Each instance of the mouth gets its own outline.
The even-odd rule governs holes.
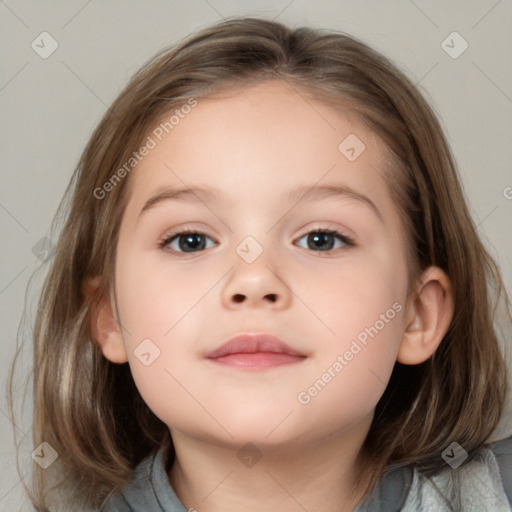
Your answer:
[[[206,358],[218,364],[245,369],[263,369],[295,364],[302,362],[308,356],[292,348],[277,338],[269,334],[243,334],[235,336],[219,347],[206,355]]]

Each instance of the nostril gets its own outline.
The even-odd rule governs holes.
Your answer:
[[[273,302],[275,302],[277,299],[276,294],[269,294],[265,296],[267,297]]]
[[[240,294],[236,294],[234,297],[234,301],[238,303],[243,301],[244,300],[244,296]]]

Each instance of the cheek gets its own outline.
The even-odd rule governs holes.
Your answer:
[[[362,411],[370,404],[373,408],[384,391],[392,371],[403,334],[403,316],[405,309],[407,282],[405,262],[389,253],[381,251],[378,258],[373,255],[351,259],[351,265],[340,265],[338,272],[331,272],[323,280],[324,286],[318,286],[318,274],[313,281],[303,283],[301,292],[315,308],[316,317],[323,321],[316,322],[320,340],[325,340],[316,355],[317,359],[315,380],[306,385],[311,387],[311,394],[303,387],[306,394],[304,401],[315,402],[314,407],[328,407],[339,400]],[[332,416],[337,417],[334,409]]]
[[[168,424],[175,423],[173,410],[178,412],[185,417],[194,417],[197,413],[197,406],[186,391],[191,388],[189,377],[183,374],[183,362],[191,359],[191,347],[188,341],[200,339],[201,324],[197,317],[208,313],[202,310],[201,299],[212,286],[203,276],[191,271],[186,273],[176,265],[172,271],[168,265],[160,265],[139,257],[131,260],[126,257],[117,264],[116,284],[119,313],[124,329],[123,336],[133,378],[142,398],[155,415]]]
[[[132,261],[127,258],[124,262],[120,262],[117,283],[119,307],[121,318],[129,333],[128,338],[131,343],[136,343],[144,338],[149,338],[164,341],[169,337],[169,333],[176,328],[207,292],[211,285],[204,275],[180,265],[170,265],[160,259],[139,257]]]
[[[312,321],[316,316],[318,331],[322,336],[328,338],[329,330],[333,341],[341,343],[347,341],[374,324],[389,310],[389,316],[396,330],[400,322],[395,321],[396,308],[392,308],[393,304],[398,303],[403,307],[407,286],[407,267],[404,259],[391,251],[389,247],[378,247],[373,251],[351,253],[345,260],[333,265],[317,266],[315,270],[305,272],[302,269],[303,276],[295,281],[294,292],[313,310]],[[301,268],[295,271],[300,274]]]
[[[130,368],[136,386],[144,401],[154,414],[168,425],[174,424],[181,418],[194,418],[197,414],[197,405],[191,398],[190,391],[191,387],[189,381],[173,368],[172,360],[183,360],[179,351],[172,351],[164,346],[156,359],[147,366],[140,361],[136,356],[129,359]]]
[[[363,418],[373,411],[385,390],[395,363],[399,342],[401,338],[401,327],[404,309],[397,300],[386,308],[381,308],[371,305],[364,312],[359,311],[357,318],[352,317],[345,320],[340,320],[339,328],[342,333],[318,355],[313,374],[297,392],[296,398],[304,416],[319,417],[324,418],[322,427],[327,432],[335,430],[341,425],[349,425]]]

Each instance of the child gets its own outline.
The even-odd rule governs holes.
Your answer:
[[[35,446],[51,447],[59,457],[46,470],[36,466],[33,502],[38,510],[56,510],[64,492],[66,510],[199,512],[256,511],[512,511],[512,440],[488,443],[505,405],[506,369],[494,325],[494,298],[507,298],[498,268],[482,245],[468,211],[452,157],[435,115],[408,79],[383,56],[351,37],[251,18],[227,20],[158,55],[138,72],[105,115],[85,149],[74,178],[70,208],[40,302],[35,331]]]

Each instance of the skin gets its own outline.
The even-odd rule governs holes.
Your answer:
[[[116,309],[106,295],[92,317],[93,332],[106,358],[115,363],[129,363],[136,385],[149,407],[170,428],[177,455],[168,477],[182,503],[201,512],[219,511],[301,510],[352,511],[361,498],[360,492],[350,493],[359,461],[358,454],[396,360],[408,364],[420,364],[433,354],[450,324],[454,311],[450,279],[437,267],[427,269],[418,284],[418,295],[408,296],[405,233],[381,170],[385,148],[377,137],[343,111],[338,112],[279,80],[197,101],[198,105],[145,157],[130,177],[131,195],[121,224],[116,263]],[[259,371],[225,368],[204,357],[235,334],[267,331],[307,356],[301,363]],[[307,404],[299,403],[298,394],[308,390],[366,328],[374,325],[395,303],[403,307]],[[287,200],[284,195],[295,186],[314,187],[328,184],[345,185],[369,197],[379,211],[379,216],[364,202],[348,195],[307,201]],[[226,196],[219,201],[206,197],[162,201],[140,214],[145,203],[160,187],[210,185]],[[206,234],[207,249],[180,255],[158,245],[165,236],[188,227]],[[321,251],[308,241],[307,232],[333,228],[355,239],[353,248],[336,239],[331,253]],[[355,134],[367,147],[355,161],[349,161],[337,147],[350,134]],[[235,250],[248,235],[254,238],[264,251],[249,264]],[[133,351],[146,338],[159,348],[161,355],[146,367]],[[249,468],[236,455],[247,442],[255,445],[262,459]],[[180,250],[176,238],[171,248]]]

